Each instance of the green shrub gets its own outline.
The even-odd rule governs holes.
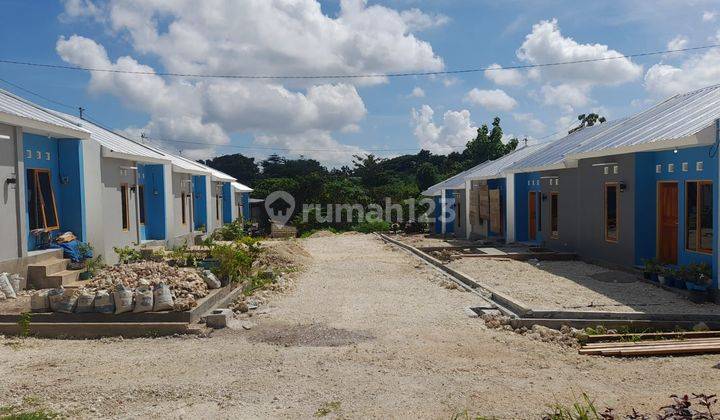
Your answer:
[[[215,240],[230,241],[234,241],[242,238],[246,236],[243,222],[238,219],[215,230],[212,235]]]
[[[210,253],[213,259],[217,260],[219,264],[213,271],[219,278],[231,281],[237,281],[242,277],[246,277],[250,275],[253,262],[260,250],[259,246],[255,243],[236,241],[231,244],[214,244],[211,249]]]
[[[128,246],[126,246],[121,248],[117,247],[113,247],[114,251],[118,256],[119,262],[122,264],[126,264],[139,261],[141,260],[141,255],[138,250]]]
[[[389,222],[382,220],[376,220],[374,221],[369,221],[363,222],[353,227],[353,230],[362,233],[385,232],[390,230],[391,226]]]

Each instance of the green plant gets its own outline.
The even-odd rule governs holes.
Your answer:
[[[593,400],[591,400],[587,394],[583,392],[581,400],[574,403],[569,407],[557,403],[551,406],[551,412],[544,415],[542,419],[553,420],[602,420],[608,418],[612,418],[612,409],[606,409],[604,413],[599,413]]]
[[[696,284],[709,286],[712,282],[712,269],[710,265],[704,262],[702,263],[691,263],[680,267],[678,274],[679,278],[687,282],[691,282]]]
[[[141,260],[141,255],[138,250],[128,246],[126,246],[121,248],[117,247],[113,248],[118,257],[120,263],[125,264],[136,262]]]
[[[372,221],[368,221],[362,222],[354,226],[352,230],[362,233],[385,232],[390,230],[391,226],[389,222],[382,220],[374,220]]]
[[[229,241],[233,241],[241,239],[245,236],[245,230],[243,222],[238,219],[234,221],[219,228],[214,231],[212,235],[214,239],[218,240]]]
[[[323,417],[327,415],[340,410],[341,403],[337,401],[331,401],[333,402],[324,403],[321,407],[317,409],[315,413],[315,417]]]
[[[660,262],[656,259],[645,259],[644,261],[643,259],[644,267],[644,272],[655,274],[659,274],[662,272],[662,268],[663,268]]]
[[[210,252],[212,257],[218,261],[219,265],[212,270],[219,278],[231,281],[237,281],[241,275],[244,277],[249,275],[252,267],[253,259],[242,243],[234,242],[231,244],[217,244],[213,245]]]
[[[32,314],[28,312],[23,312],[19,317],[17,322],[20,330],[20,336],[24,338],[30,336],[30,327]]]
[[[101,254],[100,254],[95,257],[95,258],[87,260],[86,265],[86,271],[92,276],[94,276],[98,269],[99,269],[105,266],[105,264],[103,258]]]
[[[94,249],[93,248],[89,243],[81,242],[80,242],[78,246],[82,259],[85,260],[92,258]]]

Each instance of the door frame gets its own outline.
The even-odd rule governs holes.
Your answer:
[[[676,247],[678,247],[678,256],[679,258],[680,231],[679,233],[680,217],[680,192],[679,188],[680,184],[679,181],[673,180],[663,180],[657,181],[656,190],[656,241],[655,258],[659,260],[660,246],[660,222],[661,224],[660,215],[660,190],[662,184],[675,184],[677,189],[677,203],[678,218],[677,241]]]
[[[531,190],[533,191],[528,191],[528,241],[537,241],[538,230],[537,215],[538,215],[537,210],[538,205],[537,201],[537,197],[538,191]],[[532,216],[532,225],[534,225],[534,230],[535,232],[534,237],[531,237],[531,210],[531,206],[533,206],[535,210]]]

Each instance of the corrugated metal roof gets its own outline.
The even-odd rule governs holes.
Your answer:
[[[716,119],[720,117],[720,84],[672,97],[642,112],[626,118],[608,122],[579,130],[553,142],[552,146],[532,155],[515,165],[512,170],[516,172],[549,169],[565,166],[569,160],[577,159],[590,154],[600,156],[631,152],[642,147],[647,150],[667,148],[663,143],[690,137],[713,125]]]
[[[230,182],[235,181],[237,180],[233,177],[220,171],[213,168],[208,167],[211,171],[213,180],[225,182]]]
[[[504,177],[509,170],[511,170],[516,163],[552,145],[550,143],[539,144],[524,146],[483,166],[472,171],[464,176],[463,179],[491,179]]]
[[[234,189],[240,192],[251,192],[254,190],[253,189],[238,182],[232,182],[231,185]]]
[[[41,128],[50,131],[54,128],[61,130],[56,134],[66,135],[74,133],[78,138],[89,138],[89,132],[81,127],[51,113],[42,107],[0,88],[0,113],[8,114],[25,120],[31,124],[35,122],[43,125],[43,127],[38,126],[36,127],[30,126],[30,128]]]
[[[129,139],[94,123],[66,114],[52,110],[49,111],[80,126],[91,133],[91,139],[95,141],[112,153],[117,155],[112,157],[124,158],[124,156],[145,162],[163,162],[171,160],[166,155],[152,148],[138,142]]]
[[[472,171],[482,167],[491,163],[491,161],[486,161],[467,170],[461,172],[449,178],[430,187],[421,193],[422,195],[427,196],[435,196],[441,194],[441,190],[446,189],[460,189],[464,188],[465,182],[464,176]]]

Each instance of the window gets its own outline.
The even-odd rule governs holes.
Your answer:
[[[120,184],[121,202],[122,225],[122,229],[126,231],[129,230],[129,226],[130,222],[129,217],[129,209],[128,188],[128,184]]]
[[[558,199],[559,193],[551,193],[551,201],[550,205],[551,209],[550,208],[551,214],[551,237],[556,239],[559,237],[558,230]]]
[[[187,196],[185,192],[181,192],[181,221],[183,225],[187,225],[186,210],[186,204]]]
[[[27,172],[28,176],[29,196],[29,224],[31,230],[37,229],[54,230],[59,229],[59,224],[57,210],[54,193],[52,186],[50,171],[45,169],[29,169]]]
[[[617,242],[619,237],[619,208],[618,185],[615,183],[605,184],[605,206],[604,210],[605,222],[605,239],[609,242]]]
[[[713,247],[713,186],[711,181],[692,181],[686,183],[686,248],[689,250],[708,253],[712,253]]]
[[[138,185],[138,191],[139,197],[138,195],[139,200],[140,222],[141,225],[144,225],[146,221],[145,200],[145,194],[144,185]]]

